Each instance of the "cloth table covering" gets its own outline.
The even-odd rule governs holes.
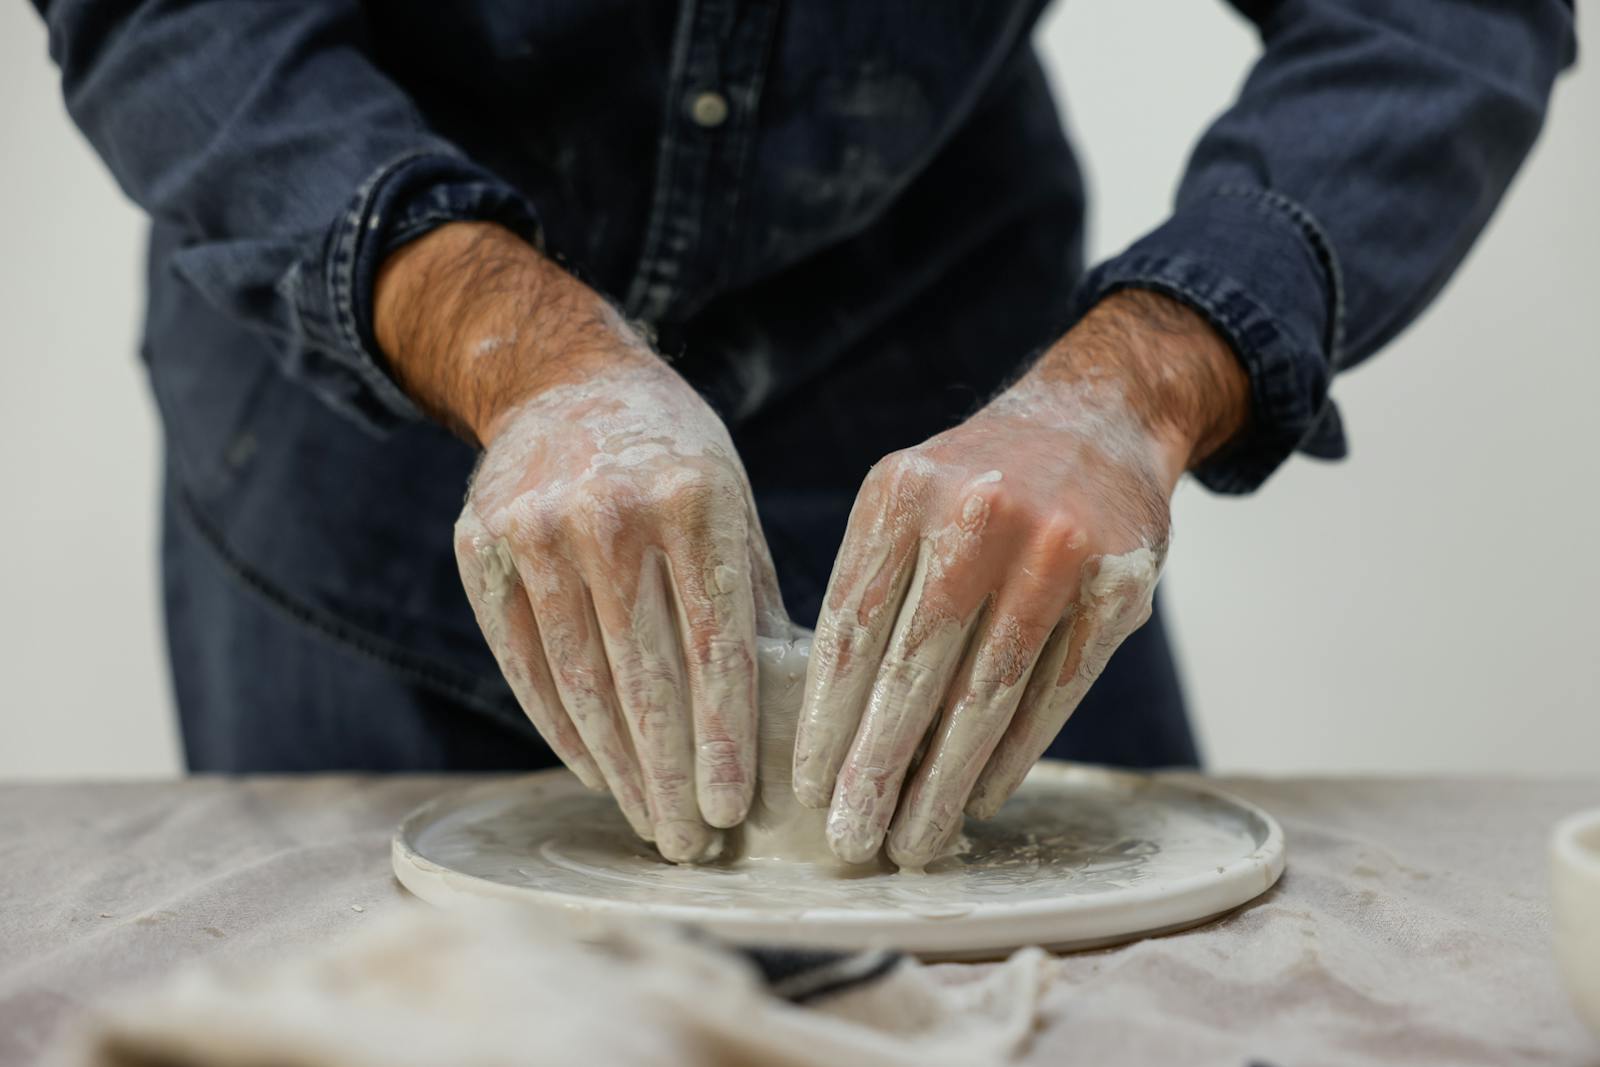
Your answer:
[[[1213,1064],[1600,1064],[1600,1043],[1581,1026],[1561,986],[1551,949],[1545,838],[1558,817],[1600,803],[1600,780],[1218,778],[1210,782],[1274,813],[1288,836],[1288,869],[1278,885],[1256,901],[1203,928],[1123,946],[1049,958],[1033,1029],[1017,1061],[1038,1064],[1166,1062]],[[389,838],[399,820],[418,803],[480,778],[323,776],[120,784],[24,784],[0,786],[0,1064],[31,1063],[53,1050],[106,998],[154,987],[193,960],[263,967],[304,955],[404,907],[410,899],[389,870]],[[996,964],[939,964],[923,969],[928,979],[955,987],[978,980]]]

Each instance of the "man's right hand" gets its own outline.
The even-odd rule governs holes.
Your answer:
[[[626,325],[604,299],[509,232],[490,224],[447,225],[396,251],[385,263],[375,291],[375,330],[399,383],[423,408],[486,449],[456,528],[455,545],[464,585],[487,641],[522,707],[558,756],[592,789],[609,788],[633,828],[674,862],[709,858],[721,847],[718,829],[737,825],[748,811],[755,782],[756,632],[783,634],[788,626],[744,471],[725,427],[707,404]]]

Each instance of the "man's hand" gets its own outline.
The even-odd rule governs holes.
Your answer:
[[[1224,341],[1195,313],[1153,292],[1122,292],[1106,299],[1014,385],[965,423],[875,465],[860,490],[827,593],[813,648],[795,753],[794,788],[804,805],[830,808],[828,835],[833,850],[846,861],[866,861],[887,839],[890,858],[903,867],[920,867],[935,857],[966,811],[979,819],[994,814],[1049,745],[1121,641],[1146,620],[1169,537],[1169,500],[1182,471],[1226,443],[1242,426],[1248,414],[1248,379]]]
[[[752,799],[755,775],[756,631],[782,633],[787,624],[744,472],[724,425],[688,384],[654,355],[603,299],[508,232],[491,225],[450,225],[398,251],[385,265],[376,296],[377,333],[399,381],[426,409],[486,448],[456,528],[456,551],[464,584],[485,636],[521,705],[556,753],[590,788],[609,788],[633,828],[674,862],[708,858],[720,848],[719,829],[740,823]]]

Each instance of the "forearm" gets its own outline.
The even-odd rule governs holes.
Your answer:
[[[491,225],[452,223],[390,253],[378,273],[374,327],[392,376],[416,403],[485,448],[456,527],[455,547],[468,599],[514,694],[550,746],[588,786],[611,789],[630,825],[673,862],[704,860],[718,853],[722,831],[745,818],[755,783],[755,635],[788,628],[747,480],[726,427],[706,403],[632,331],[604,298],[510,232]]]
[[[597,366],[656,359],[604,298],[512,232],[491,223],[457,223],[443,226],[389,254],[380,268],[374,291],[374,333],[398,384],[422,409],[471,442],[485,443],[493,438],[499,418],[525,400],[550,387],[584,380]]]
[[[1217,452],[1247,428],[1250,415],[1250,383],[1245,370],[1225,340],[1195,310],[1157,293],[1129,288],[1112,294],[1101,301],[1036,363],[1026,377],[1034,386],[1063,391],[1086,384],[1116,390],[1146,432],[1159,445],[1171,481]]]

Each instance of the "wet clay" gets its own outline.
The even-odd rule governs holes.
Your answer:
[[[759,714],[756,793],[746,822],[730,834],[725,862],[736,864],[805,864],[847,873],[893,870],[892,865],[881,855],[863,864],[848,864],[833,855],[826,838],[827,810],[806,808],[797,801],[792,784],[793,750],[811,644],[809,631],[791,640],[762,637],[758,639]]]

